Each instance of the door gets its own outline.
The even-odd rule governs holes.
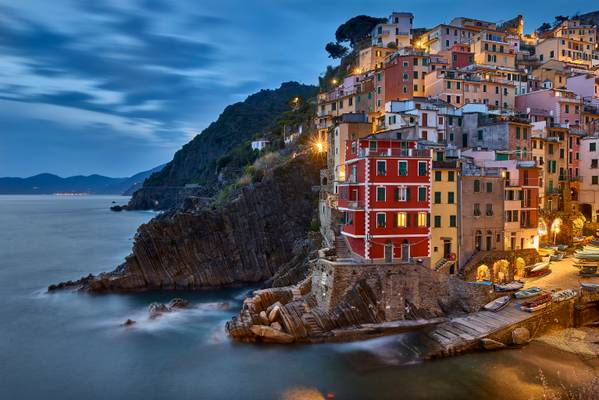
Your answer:
[[[393,244],[389,241],[385,244],[384,251],[385,262],[390,263],[392,262],[393,258]]]
[[[409,242],[406,240],[404,240],[401,246],[401,261],[404,262],[409,262],[410,254],[410,249]]]
[[[443,258],[448,259],[449,259],[451,252],[451,241],[449,240],[444,240],[443,253]]]

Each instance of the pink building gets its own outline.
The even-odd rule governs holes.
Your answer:
[[[548,113],[554,123],[561,124],[567,124],[570,126],[580,126],[582,120],[583,104],[582,99],[578,96],[570,91],[555,89],[544,89],[516,96],[515,106],[517,111],[524,114],[536,115]]]

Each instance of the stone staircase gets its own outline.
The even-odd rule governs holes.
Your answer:
[[[438,272],[447,268],[448,268],[456,262],[454,261],[448,260],[444,258],[442,258],[435,264],[434,269],[434,270]]]
[[[336,255],[338,259],[344,259],[351,258],[352,256],[346,240],[344,236],[342,235],[338,235],[335,239],[335,249]]]
[[[323,333],[325,333],[317,322],[314,316],[310,313],[307,313],[302,316],[302,320],[306,328],[310,335],[319,335]]]

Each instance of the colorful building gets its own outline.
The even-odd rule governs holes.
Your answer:
[[[393,140],[380,135],[372,136],[347,142],[345,167],[346,171],[346,182],[339,185],[339,210],[344,213],[344,222],[341,233],[345,236],[353,254],[361,259],[409,262],[416,258],[429,266],[430,248],[430,191],[431,151],[427,149],[417,149],[414,141]]]

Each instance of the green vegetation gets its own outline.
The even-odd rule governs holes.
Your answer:
[[[313,232],[319,232],[320,230],[320,220],[317,218],[313,218],[311,221],[310,226],[310,230]]]
[[[317,87],[300,84],[296,82],[286,82],[275,90],[263,90],[250,96],[244,101],[228,106],[216,121],[180,149],[162,171],[155,173],[144,182],[144,186],[182,186],[188,183],[196,183],[211,187],[215,193],[219,189],[218,172],[226,167],[243,169],[244,166],[253,163],[258,155],[251,150],[250,143],[257,133],[268,134],[284,121],[292,117],[284,112],[290,112],[289,100],[297,97],[301,99],[310,99],[316,95]],[[297,112],[306,111],[310,103],[306,100]]]

